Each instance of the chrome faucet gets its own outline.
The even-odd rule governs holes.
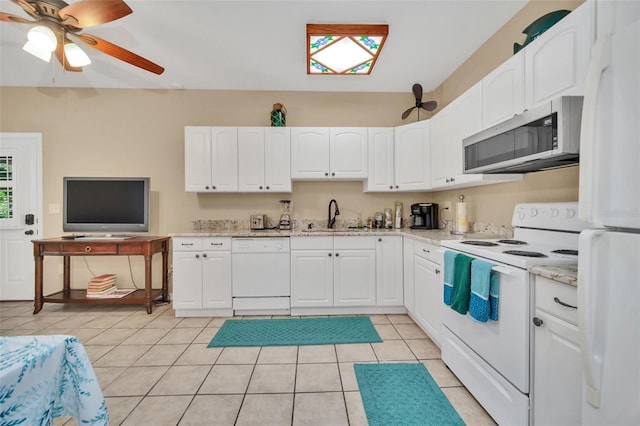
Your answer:
[[[328,227],[329,229],[333,228],[334,225],[336,220],[336,216],[340,214],[337,202],[335,199],[331,199],[329,203],[328,212]],[[333,203],[335,206],[335,212],[333,216],[333,218],[331,214],[331,207]]]

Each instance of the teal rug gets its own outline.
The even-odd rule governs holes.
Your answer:
[[[428,372],[422,363],[395,363],[391,364],[354,364],[354,368],[369,426],[408,425],[466,425],[463,421]]]
[[[274,346],[287,346],[383,342],[368,316],[360,317],[301,318],[283,319],[226,320],[207,347]]]

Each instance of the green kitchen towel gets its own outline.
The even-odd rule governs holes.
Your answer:
[[[457,312],[463,315],[467,313],[469,306],[471,287],[471,263],[473,258],[459,253],[455,260],[455,268],[453,290],[453,294],[451,308]]]

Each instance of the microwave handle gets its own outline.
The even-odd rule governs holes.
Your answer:
[[[580,145],[579,198],[579,217],[581,221],[597,225],[595,221],[599,219],[594,215],[594,207],[601,204],[597,197],[596,183],[600,180],[597,174],[601,172],[594,162],[597,155],[597,144],[594,133],[595,128],[598,96],[603,71],[608,67],[610,62],[611,40],[610,35],[605,35],[597,40],[592,50],[592,58],[587,73],[581,123]]]

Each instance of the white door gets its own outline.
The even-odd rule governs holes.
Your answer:
[[[291,307],[332,307],[334,298],[333,283],[333,255],[331,250],[303,250],[299,251],[291,251]]]
[[[429,120],[424,120],[414,123],[397,127],[394,134],[395,138],[394,150],[395,158],[395,181],[398,186],[399,190],[426,190],[430,189],[430,133]]]
[[[418,322],[422,329],[439,345],[440,339],[441,318],[442,304],[442,287],[440,269],[438,265],[420,256],[414,255],[414,304],[415,315]]]
[[[264,172],[265,190],[272,192],[292,192],[291,171],[291,152],[290,129],[283,127],[269,127],[265,129],[265,145],[264,152],[265,168]]]
[[[236,127],[213,127],[211,135],[211,152],[212,156],[211,163],[212,189],[217,192],[234,192],[238,191],[238,131]]]
[[[330,128],[330,161],[331,177],[342,179],[355,179],[367,177],[367,128]]]
[[[403,246],[402,237],[396,236],[389,236],[387,237],[378,237],[376,244],[376,294],[378,306],[403,306],[404,301],[403,294]]]
[[[637,424],[640,417],[640,344],[640,322],[637,317],[640,304],[640,287],[638,283],[639,270],[640,234],[594,230],[587,230],[580,233],[578,268],[578,307],[580,342],[582,354],[584,382],[583,386],[582,425],[626,425]]]
[[[231,271],[232,269],[231,252],[225,251],[207,251],[202,253],[202,292],[201,297],[202,303],[202,307],[206,309],[211,308],[232,308],[232,290]]]
[[[311,128],[299,127],[291,129],[291,177],[294,179],[324,179],[329,177],[329,164],[330,160],[329,147],[329,128]]]
[[[376,306],[376,301],[375,256],[375,250],[336,250],[334,258],[334,306]]]
[[[32,240],[42,238],[42,134],[26,133],[0,133],[0,300],[34,300],[34,269]]]
[[[184,128],[185,136],[185,192],[202,192],[211,190],[211,128],[199,126],[197,127],[189,126]]]
[[[367,180],[365,184],[365,191],[392,191],[397,188],[395,184],[394,155],[394,128],[368,128],[368,171]]]
[[[238,127],[238,183],[240,192],[261,192],[265,190],[265,134],[263,127]]]
[[[172,260],[173,268],[173,286],[172,303],[174,309],[200,309],[203,307],[202,298],[203,291],[202,290],[203,275],[202,270],[202,253],[187,251],[183,252],[175,250],[175,243]]]

